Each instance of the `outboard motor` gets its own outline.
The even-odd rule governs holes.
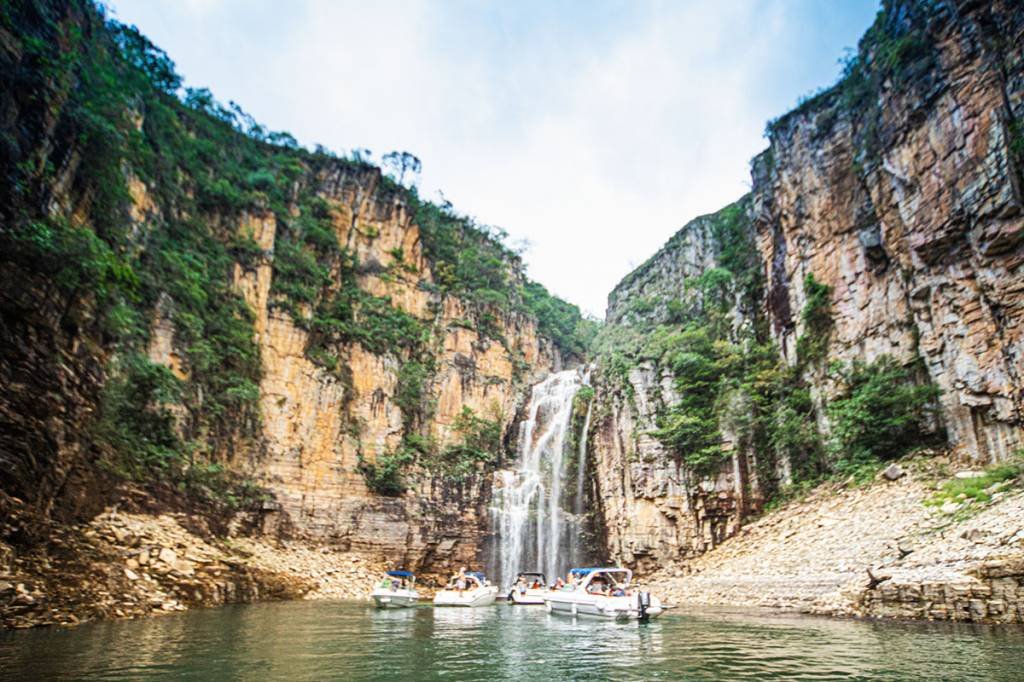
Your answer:
[[[648,616],[647,611],[650,606],[650,592],[637,592],[637,601],[638,619],[641,621],[647,621],[649,617]]]

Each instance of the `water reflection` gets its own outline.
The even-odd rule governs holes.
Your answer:
[[[676,679],[945,679],[1017,680],[1024,661],[1024,634],[1021,629],[922,624],[904,625],[774,616],[729,612],[666,616],[650,624],[620,623],[548,615],[542,608],[499,606],[475,609],[423,607],[382,612],[358,603],[296,602],[206,610],[143,621],[90,624],[76,629],[3,633],[0,637],[0,679],[133,679],[164,676],[236,680],[406,679],[429,680],[517,679],[521,680]]]

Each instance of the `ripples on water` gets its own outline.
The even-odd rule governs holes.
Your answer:
[[[228,680],[275,679],[543,680],[656,679],[687,680],[777,679],[782,680],[876,679],[909,680],[1024,680],[1024,629],[922,624],[907,625],[734,613],[671,614],[644,625],[549,616],[542,608],[501,606],[473,609],[419,607],[407,610],[377,611],[359,603],[293,602],[227,607],[145,620],[90,624],[76,628],[0,633],[0,679],[132,679],[157,677]]]

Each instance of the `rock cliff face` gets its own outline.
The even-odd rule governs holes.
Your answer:
[[[921,380],[939,387],[938,421],[929,428],[943,432],[957,457],[984,465],[1007,459],[1024,444],[1022,413],[1024,390],[1024,214],[1022,199],[1024,87],[1024,14],[1019,3],[886,2],[839,83],[769,125],[770,147],[753,161],[753,193],[743,201],[743,231],[756,244],[756,269],[744,294],[734,287],[729,304],[730,341],[747,325],[755,330],[752,337],[775,342],[779,355],[809,393],[807,417],[826,438],[830,429],[827,403],[841,389],[827,368],[835,363],[872,362],[886,355],[907,367],[924,366]],[[721,447],[728,455],[716,470],[696,473],[653,436],[669,408],[681,402],[675,375],[659,348],[638,340],[700,318],[709,291],[701,275],[723,269],[723,244],[711,230],[715,215],[692,221],[610,294],[601,370],[596,377],[600,411],[593,428],[594,487],[611,557],[641,567],[702,552],[735,531],[746,512],[759,506],[766,490],[794,481],[793,462],[771,442],[748,443],[725,422],[719,422]],[[808,324],[809,286],[828,286],[831,326],[821,331]],[[820,343],[819,357],[811,361],[798,356],[800,337]]]
[[[474,476],[453,484],[447,477],[424,472],[406,495],[383,497],[369,489],[359,466],[401,446],[406,416],[396,400],[402,358],[391,354],[375,354],[356,344],[342,348],[350,384],[306,357],[309,335],[286,314],[269,306],[272,270],[268,262],[249,270],[236,265],[236,282],[256,315],[255,328],[264,368],[260,389],[263,447],[246,469],[274,493],[281,512],[295,532],[333,541],[347,548],[390,557],[408,567],[439,569],[476,562],[485,523],[485,507],[490,495],[486,476]],[[431,351],[436,370],[425,388],[425,400],[435,404],[424,431],[441,448],[457,440],[452,428],[459,414],[467,407],[478,414],[497,415],[505,432],[511,424],[526,386],[562,364],[561,356],[549,340],[539,334],[535,320],[517,313],[500,319],[500,341],[464,327],[471,313],[461,299],[429,293],[433,275],[422,253],[418,228],[401,201],[375,194],[376,172],[329,177],[327,199],[333,209],[338,241],[355,253],[360,263],[375,263],[358,274],[360,288],[389,299],[398,307],[431,327],[434,337]],[[262,250],[273,253],[274,217],[250,220]],[[396,253],[401,253],[406,266],[393,275]]]
[[[717,475],[698,476],[673,456],[654,434],[661,411],[680,400],[673,373],[658,357],[640,355],[639,361],[616,379],[607,363],[600,367],[595,382],[598,408],[592,421],[590,440],[595,501],[603,522],[606,547],[612,558],[646,571],[682,557],[696,556],[736,531],[754,484],[746,454],[736,449]],[[680,230],[662,249],[610,292],[606,321],[610,329],[621,328],[622,336],[613,336],[606,342],[617,350],[637,341],[627,329],[644,328],[637,335],[649,334],[649,327],[671,319],[670,305],[683,303],[684,315],[695,315],[704,304],[702,296],[693,290],[693,282],[704,273],[720,266],[721,247],[714,228],[718,215],[699,217]],[[742,305],[736,302],[730,312],[738,326],[744,322]],[[745,216],[749,205],[746,199],[730,208]]]
[[[835,325],[828,349],[829,359],[872,359],[884,353],[906,361],[922,357],[932,380],[942,389],[942,415],[952,444],[963,456],[983,462],[1001,461],[1021,446],[1024,333],[1024,215],[1022,211],[1021,118],[1024,113],[1024,55],[1021,45],[1024,17],[1017,2],[893,4],[869,34],[873,68],[887,58],[894,65],[884,73],[867,74],[867,67],[770,126],[771,147],[754,163],[754,197],[760,249],[769,270],[773,332],[791,360],[801,322],[792,314],[807,302],[801,283],[808,272],[832,288]],[[870,92],[855,102],[857,86]],[[872,80],[865,87],[849,80]]]
[[[385,498],[369,489],[359,466],[401,446],[405,432],[403,411],[395,399],[403,359],[392,354],[375,354],[356,344],[341,349],[351,384],[307,358],[309,335],[284,312],[271,309],[268,298],[273,270],[268,262],[249,270],[236,265],[236,282],[256,315],[255,328],[264,370],[260,386],[263,448],[245,469],[273,491],[281,512],[295,532],[330,540],[347,548],[390,557],[408,567],[439,569],[476,562],[485,523],[485,508],[490,492],[485,477],[472,476],[457,484],[425,471],[407,495]],[[433,275],[422,253],[418,228],[401,202],[375,194],[376,172],[330,177],[326,197],[333,210],[338,241],[355,253],[359,262],[380,264],[359,273],[358,286],[374,295],[388,297],[396,306],[430,326],[434,335],[432,355],[436,370],[424,390],[435,408],[423,429],[441,448],[454,442],[453,424],[466,406],[478,414],[498,415],[504,432],[512,422],[525,387],[563,362],[552,343],[538,333],[535,320],[521,314],[508,315],[499,322],[500,341],[464,327],[471,314],[463,300],[429,293]],[[274,218],[270,216],[250,221],[263,251],[273,253]],[[402,253],[405,266],[393,277],[396,253]]]
[[[330,543],[339,551],[365,552],[426,573],[479,562],[492,469],[505,457],[505,439],[527,386],[577,357],[560,334],[581,320],[579,311],[525,278],[520,260],[494,234],[403,187],[366,162],[301,149],[287,135],[267,132],[240,111],[219,105],[206,91],[183,90],[170,60],[133,29],[106,21],[91,2],[24,2],[5,5],[0,26],[4,165],[0,271],[0,416],[0,504],[27,520],[3,538],[16,545],[46,533],[47,523],[87,519],[107,504],[117,481],[126,479],[197,495],[225,516],[255,509],[263,531]]]

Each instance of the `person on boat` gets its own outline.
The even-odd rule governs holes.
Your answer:
[[[524,575],[520,574],[517,581],[516,585],[516,589],[518,590],[520,594],[525,594],[527,587],[526,581]]]
[[[561,590],[565,588],[565,582],[561,577],[557,577],[557,578],[551,589],[554,590]]]
[[[467,586],[466,570],[463,566],[455,577],[455,582],[456,590],[461,593],[466,590]]]

